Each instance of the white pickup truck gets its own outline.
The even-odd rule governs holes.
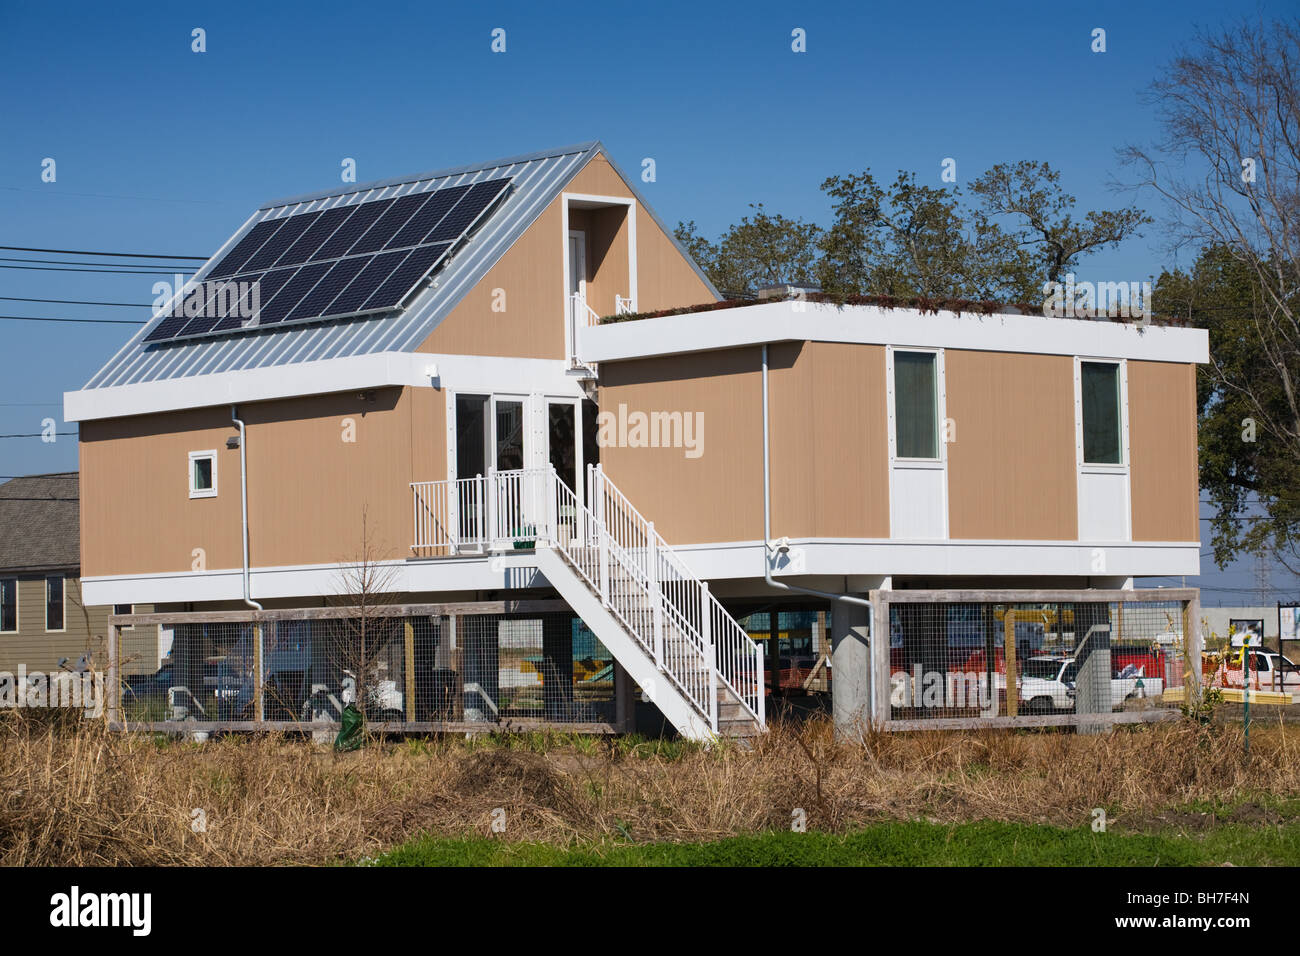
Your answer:
[[[1074,711],[1077,670],[1074,658],[1042,656],[1025,659],[1019,685],[1019,697],[1022,707],[1028,712]],[[1122,707],[1127,700],[1148,697],[1159,697],[1163,692],[1163,679],[1147,676],[1139,670],[1133,673],[1131,666],[1111,680],[1112,707]]]

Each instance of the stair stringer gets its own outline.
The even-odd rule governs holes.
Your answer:
[[[689,700],[657,666],[651,656],[627,630],[557,552],[539,542],[535,554],[537,566],[550,584],[579,616],[683,737],[695,740],[710,740],[714,738],[709,722]]]

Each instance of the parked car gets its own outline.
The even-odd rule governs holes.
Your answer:
[[[1027,711],[1046,712],[1074,711],[1076,704],[1078,665],[1073,657],[1036,656],[1025,660],[1019,682],[1019,699]],[[1112,707],[1122,707],[1126,701],[1144,697],[1154,697],[1163,694],[1164,683],[1162,678],[1147,676],[1142,668],[1127,664],[1119,673],[1112,676],[1111,683]],[[1005,676],[999,684],[1005,689]]]
[[[142,705],[157,702],[166,702],[168,689],[173,685],[173,666],[168,662],[152,674],[134,675],[127,676],[122,682],[122,704],[138,703]]]

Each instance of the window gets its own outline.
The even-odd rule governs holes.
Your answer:
[[[1090,362],[1080,362],[1080,372],[1082,407],[1083,457],[1084,464],[1123,464],[1120,386],[1120,366],[1116,363]]]
[[[114,604],[111,612],[115,615],[129,615],[134,613],[134,606],[131,604]],[[124,630],[131,629],[134,625],[122,625],[119,630]]]
[[[13,633],[17,631],[18,611],[18,581],[14,578],[0,579],[0,632]]]
[[[894,367],[894,386],[896,457],[912,459],[939,459],[937,368],[937,357],[936,353],[896,351],[893,355]]]
[[[65,582],[63,576],[52,576],[46,578],[46,621],[45,630],[50,631],[65,631]]]
[[[189,453],[189,494],[191,498],[213,497],[217,496],[217,483],[216,454],[215,450]]]

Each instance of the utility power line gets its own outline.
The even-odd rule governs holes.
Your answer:
[[[189,259],[201,261],[206,261],[207,256],[190,256],[159,254],[140,254],[116,252],[97,252],[81,250],[72,250],[8,246],[0,245],[0,250],[4,250],[73,255],[82,255],[135,258],[142,259]]]
[[[88,319],[57,317],[40,317],[30,316],[0,315],[0,321],[21,321],[67,323],[131,325],[138,326],[147,324],[147,321],[120,319]]]
[[[94,300],[71,300],[6,296],[0,296],[0,300],[7,301],[33,302],[59,304],[72,304],[106,306],[125,307],[152,308],[152,303],[136,303],[114,302]]]

